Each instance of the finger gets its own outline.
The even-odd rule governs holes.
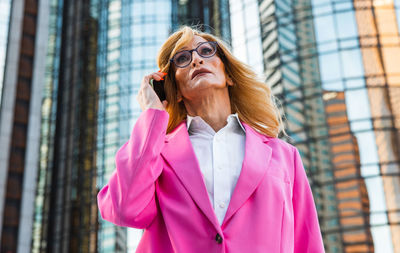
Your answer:
[[[155,81],[160,81],[164,75],[162,73],[158,72],[155,72],[149,75],[144,76],[144,77],[141,84],[141,88],[142,88],[146,85],[150,84],[150,80],[153,79],[157,80]]]
[[[166,75],[161,72],[156,72],[154,73],[153,73],[152,77],[157,81],[163,80],[165,76]]]

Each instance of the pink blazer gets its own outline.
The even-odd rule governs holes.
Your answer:
[[[174,131],[166,136],[166,130],[169,117],[167,112],[154,109],[148,109],[140,115],[135,125],[129,141],[121,147],[116,156],[116,168],[109,181],[98,194],[98,204],[102,218],[117,225],[145,229],[137,251],[141,253],[149,252],[162,253],[213,253],[318,252],[324,252],[317,214],[309,184],[297,149],[283,141],[260,134],[244,123],[246,134],[245,154],[242,170],[221,226],[213,210],[198,163],[189,138],[185,122],[181,123]]]

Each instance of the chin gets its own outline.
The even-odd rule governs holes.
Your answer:
[[[202,78],[198,80],[190,87],[193,87],[195,89],[200,89],[217,88],[221,88],[225,87],[225,83],[223,82],[219,82],[216,80],[212,80],[204,78]]]

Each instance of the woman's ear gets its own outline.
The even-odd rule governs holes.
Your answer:
[[[180,91],[179,90],[178,88],[177,93],[177,101],[179,104],[182,100],[182,96]]]
[[[227,76],[226,79],[227,86],[233,86],[233,81],[231,77],[229,76]]]

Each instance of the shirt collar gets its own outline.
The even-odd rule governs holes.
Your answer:
[[[195,130],[197,129],[201,130],[205,130],[209,131],[211,129],[215,134],[215,131],[199,116],[194,116],[187,115],[187,129]],[[240,126],[240,127],[243,131],[245,134],[245,129],[240,120],[237,113],[233,114],[228,115],[227,120],[228,123],[233,119],[236,124],[236,126]]]

